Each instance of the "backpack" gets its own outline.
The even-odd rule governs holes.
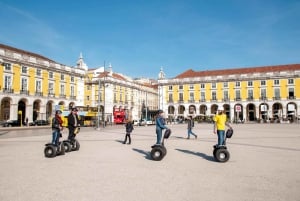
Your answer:
[[[231,138],[233,134],[233,129],[228,129],[226,132],[226,138]]]
[[[166,130],[164,134],[164,138],[167,139],[170,137],[171,133],[171,129],[166,129]]]

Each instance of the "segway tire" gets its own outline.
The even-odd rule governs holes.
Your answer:
[[[215,154],[215,158],[218,162],[222,162],[223,163],[228,161],[230,157],[230,154],[227,149],[223,148],[218,148],[217,150],[216,148]]]
[[[75,138],[71,144],[71,150],[74,151],[78,151],[80,148],[80,144]]]
[[[70,152],[72,149],[71,143],[68,141],[63,141],[63,145],[64,145],[65,152]]]
[[[47,144],[44,150],[44,153],[45,157],[50,158],[51,158],[55,157],[57,153],[55,152],[57,152],[57,148],[53,145],[52,144],[48,144],[48,146]]]
[[[156,146],[154,147],[153,147],[150,154],[151,154],[151,158],[156,161],[159,161],[163,159],[164,155],[164,153],[163,146]]]

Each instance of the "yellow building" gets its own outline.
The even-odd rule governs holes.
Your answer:
[[[171,119],[185,118],[186,116],[191,115],[195,117],[199,120],[204,120],[215,114],[218,106],[224,106],[227,115],[231,120],[236,122],[251,121],[278,122],[287,120],[294,121],[300,116],[300,64],[294,64],[290,65],[286,65],[246,68],[217,70],[205,71],[198,71],[188,70],[179,75],[174,78],[166,79],[162,70],[158,81],[159,94],[162,95],[159,104]]]
[[[68,109],[73,106],[83,104],[83,94],[81,94],[78,86],[83,86],[84,82],[83,78],[85,73],[84,69],[69,67],[37,54],[11,47],[6,45],[0,44],[0,105],[0,121],[9,120],[19,120],[24,123],[27,118],[29,123],[38,120],[48,120],[53,114],[56,108],[61,108]]]
[[[138,120],[142,118],[152,118],[157,111],[158,107],[157,88],[157,81],[148,79],[134,79],[119,73],[113,72],[111,64],[107,69],[103,67],[88,70],[85,79],[85,105],[94,110],[97,108],[98,115],[97,119],[102,122],[104,121],[116,123],[120,123],[127,119]],[[118,112],[124,112],[124,115],[117,115]]]

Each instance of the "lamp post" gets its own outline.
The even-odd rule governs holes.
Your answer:
[[[98,82],[98,101],[97,116],[97,130],[100,130],[100,124],[99,126],[100,120],[100,99],[101,91],[100,90],[101,82],[99,77]]]

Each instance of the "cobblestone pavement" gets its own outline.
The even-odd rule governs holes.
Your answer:
[[[154,126],[142,127],[137,127],[132,131],[132,145],[123,145],[125,127],[121,126],[102,128],[98,131],[92,128],[82,128],[77,137],[81,146],[79,151],[70,152],[54,158],[45,158],[43,152],[45,143],[49,142],[51,138],[51,129],[40,129],[12,131],[0,130],[0,201],[7,201],[134,201],[266,201],[299,201],[300,197],[300,124],[242,124],[234,125],[234,136],[226,142],[231,156],[229,161],[225,163],[217,163],[212,156],[212,147],[216,142],[216,135],[212,134],[212,124],[196,124],[194,130],[198,135],[198,139],[186,139],[186,125],[168,125],[172,130],[172,135],[165,143],[168,153],[162,161],[153,161],[148,155],[156,139]],[[67,138],[67,129],[63,134],[63,138]]]

